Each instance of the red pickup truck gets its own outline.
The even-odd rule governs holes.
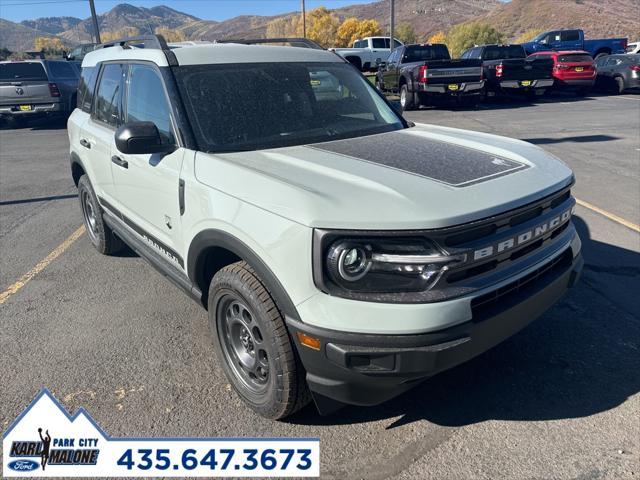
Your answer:
[[[593,59],[588,52],[577,50],[571,50],[567,51],[551,51],[534,53],[527,58],[549,58],[553,60],[554,64],[552,72],[554,80],[554,89],[575,91],[578,96],[583,96],[587,94],[593,86],[596,78],[596,72]]]

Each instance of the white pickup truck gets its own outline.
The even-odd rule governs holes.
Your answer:
[[[387,59],[391,52],[390,43],[390,37],[365,37],[367,38],[356,40],[351,48],[337,48],[332,50],[363,71],[375,70],[379,64]],[[404,44],[395,38],[395,42],[394,49]]]

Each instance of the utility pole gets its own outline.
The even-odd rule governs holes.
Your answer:
[[[98,25],[98,21],[95,8],[94,1],[95,0],[89,0],[92,18],[94,31],[94,38],[96,43],[100,44],[101,42],[99,29]]]
[[[303,33],[303,38],[306,38],[306,15],[305,0],[301,0],[302,19]]]
[[[395,25],[395,0],[390,0],[390,46],[392,51],[395,47],[394,33]]]

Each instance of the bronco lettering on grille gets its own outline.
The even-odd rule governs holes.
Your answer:
[[[516,236],[511,237],[494,244],[478,249],[473,252],[473,261],[492,256],[496,254],[502,253],[529,242],[554,230],[570,219],[571,215],[570,209],[561,214],[533,228],[520,233]]]

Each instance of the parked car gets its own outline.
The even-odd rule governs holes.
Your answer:
[[[629,54],[635,54],[640,53],[640,42],[632,42],[627,45],[626,53]]]
[[[424,104],[428,104],[432,99],[445,97],[447,98],[464,99],[471,103],[479,101],[484,85],[482,77],[482,62],[477,59],[451,59],[447,46],[443,44],[413,44],[399,47],[394,50],[386,61],[380,68],[376,76],[376,86],[382,91],[400,93],[400,105],[405,110],[411,110]]]
[[[527,53],[530,54],[542,51],[557,50],[579,50],[588,52],[594,58],[598,58],[605,55],[625,53],[627,46],[627,38],[617,38],[586,40],[582,29],[573,29],[571,30],[559,30],[544,32],[535,37],[532,41],[522,44]]]
[[[575,91],[577,95],[582,96],[586,95],[592,88],[595,82],[596,74],[593,58],[586,51],[551,51],[532,54],[528,58],[550,58],[554,61],[553,71],[554,83],[553,88],[557,90],[570,90]]]
[[[68,116],[76,106],[76,94],[80,75],[78,63],[60,60],[30,60],[26,61],[6,61],[0,62],[0,117],[17,122],[37,116]]]
[[[624,54],[620,55],[613,55],[597,59],[595,63],[597,76],[596,79],[596,87],[602,90],[611,91],[620,94],[629,89],[633,89],[640,88],[640,54]]]
[[[531,97],[544,94],[547,88],[552,87],[554,82],[552,74],[553,62],[552,58],[527,58],[525,51],[521,45],[498,45],[494,44],[476,46],[469,49],[462,54],[461,59],[478,59],[482,61],[486,92],[489,96],[501,93],[521,93]]]
[[[330,413],[345,404],[375,405],[401,394],[428,377],[471,359],[516,333],[557,302],[577,281],[582,267],[581,243],[571,218],[575,202],[570,191],[575,179],[569,167],[537,146],[522,141],[484,133],[406,122],[374,87],[348,63],[329,51],[291,47],[213,44],[170,49],[161,37],[149,37],[142,48],[107,47],[85,55],[79,105],[68,121],[71,169],[89,241],[102,254],[115,254],[125,242],[207,310],[218,361],[237,394],[257,413],[274,420],[291,414],[313,399],[322,414]],[[143,344],[147,339],[132,335],[129,340]],[[342,95],[330,95],[337,86]]]
[[[81,62],[86,54],[92,51],[96,48],[97,44],[93,43],[89,43],[85,44],[82,44],[76,47],[69,52],[64,56],[66,60],[73,61],[79,61]]]
[[[379,64],[388,58],[391,51],[390,41],[390,37],[368,37],[354,41],[352,48],[336,48],[331,50],[343,57],[362,71],[376,70]],[[404,44],[395,38],[394,47],[403,45]]]

